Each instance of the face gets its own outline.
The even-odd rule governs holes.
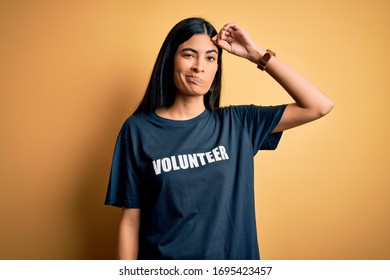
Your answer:
[[[203,96],[208,92],[213,82],[216,73],[218,69],[218,50],[207,34],[195,34],[188,40],[179,46],[176,52],[174,60],[174,82],[178,91],[177,94],[182,94],[194,96]]]

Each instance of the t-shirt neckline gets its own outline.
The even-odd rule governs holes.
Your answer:
[[[165,118],[160,116],[155,112],[154,112],[150,115],[156,120],[159,122],[167,125],[178,126],[183,127],[181,126],[193,125],[198,122],[207,117],[210,113],[210,111],[206,108],[204,111],[197,116],[193,118],[186,120],[176,120]]]

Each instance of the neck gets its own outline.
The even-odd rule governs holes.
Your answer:
[[[205,111],[205,107],[203,101],[203,96],[194,97],[188,98],[181,98],[177,95],[174,103],[171,107],[167,108],[160,108],[155,112],[161,117],[173,120],[188,120],[194,118],[198,116]]]

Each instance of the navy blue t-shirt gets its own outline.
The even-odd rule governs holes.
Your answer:
[[[136,114],[127,119],[118,136],[113,158],[111,174],[105,204],[120,207],[141,208],[141,219],[139,259],[260,259],[256,229],[254,194],[254,157],[259,149],[276,149],[282,133],[271,133],[278,123],[286,105],[274,106],[230,106],[211,112],[207,110],[193,119],[182,121],[176,121],[162,118],[155,114]]]

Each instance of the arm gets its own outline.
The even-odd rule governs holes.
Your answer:
[[[122,208],[122,214],[119,226],[118,251],[118,259],[123,260],[127,259],[128,260],[136,260],[138,256],[139,240],[140,216],[140,209],[130,208]]]
[[[278,132],[304,124],[317,119],[329,113],[333,106],[333,102],[320,90],[316,86],[276,57],[272,57],[268,62],[266,70],[287,92],[296,102],[288,105],[287,106],[279,123],[276,127],[273,132]],[[256,45],[246,32],[237,25],[233,23],[229,23],[224,26],[218,35],[212,38],[213,42],[230,53],[247,59],[256,64],[265,53],[264,49]]]
[[[308,80],[291,68],[282,63],[278,58],[274,57],[269,60],[266,70],[288,93],[294,99],[295,103],[289,104],[286,108],[279,123],[274,130],[275,133],[307,123],[322,117],[329,113],[333,107],[333,103],[324,93]]]

